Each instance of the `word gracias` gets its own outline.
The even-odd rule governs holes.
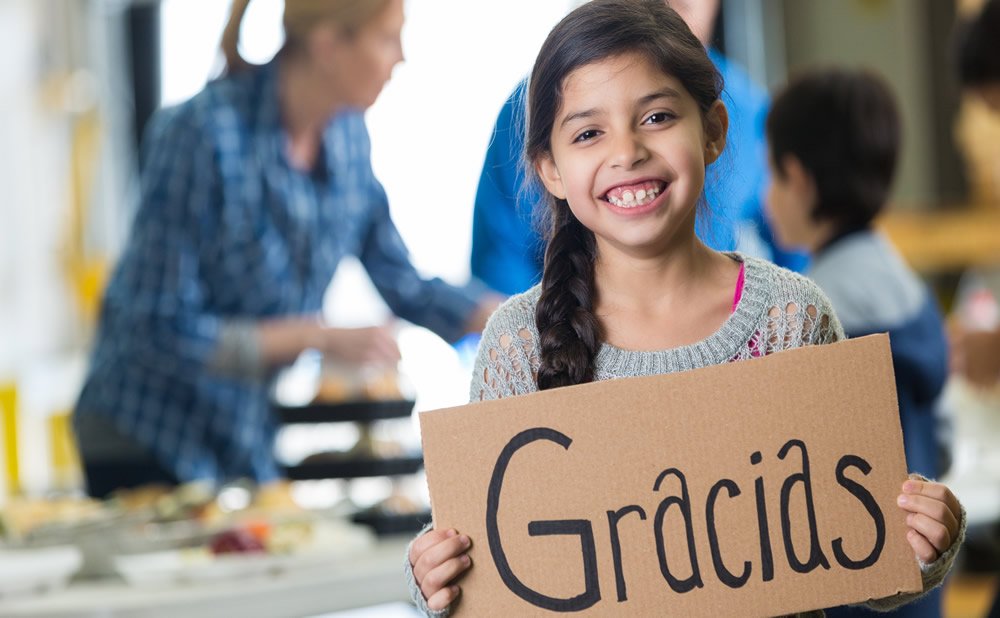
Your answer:
[[[601,600],[593,526],[590,520],[563,520],[531,521],[528,526],[529,536],[567,535],[578,536],[580,540],[585,581],[585,592],[570,598],[556,598],[541,593],[524,584],[513,571],[504,552],[497,521],[500,495],[507,467],[518,450],[534,442],[543,440],[553,442],[568,450],[572,440],[564,434],[551,428],[539,427],[523,431],[510,440],[501,452],[495,464],[488,490],[486,518],[488,544],[495,565],[506,587],[524,600],[540,608],[562,612],[581,611]],[[659,503],[653,518],[653,531],[661,574],[671,589],[679,594],[704,586],[695,545],[690,496],[685,475],[675,467],[659,473],[652,490],[657,492],[665,479],[675,477],[680,483],[680,496],[668,496]],[[807,573],[819,567],[830,569],[830,562],[820,546],[813,502],[808,453],[803,440],[791,439],[782,446],[777,455],[783,461],[793,447],[801,452],[802,470],[787,476],[781,488],[781,531],[786,559],[791,569],[799,573]],[[837,563],[846,569],[857,570],[864,569],[876,563],[883,550],[886,532],[884,516],[876,501],[866,488],[845,476],[845,470],[853,466],[867,476],[871,470],[870,463],[855,455],[844,455],[836,465],[836,481],[862,504],[873,521],[876,530],[874,546],[866,556],[851,559],[843,550],[843,539],[839,537],[830,544]],[[732,588],[739,588],[746,584],[753,571],[752,562],[745,561],[738,576],[727,568],[721,555],[715,521],[716,504],[723,489],[729,499],[741,495],[741,488],[731,479],[721,479],[710,488],[706,501],[705,520],[714,570],[719,581]],[[664,543],[663,522],[668,510],[675,505],[679,509],[685,523],[690,576],[681,580],[672,573]],[[631,504],[607,513],[618,603],[628,600],[622,566],[618,522],[632,512],[645,521],[648,514],[639,505]],[[761,580],[766,582],[774,579],[774,567],[764,490],[763,476],[758,476],[754,485],[760,549]],[[801,561],[796,553],[791,534],[790,495],[795,484],[803,484],[810,539],[808,560]],[[762,462],[760,451],[752,453],[750,460],[753,466]]]

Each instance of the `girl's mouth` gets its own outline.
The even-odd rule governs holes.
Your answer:
[[[632,184],[625,184],[617,186],[608,191],[601,199],[608,202],[618,208],[626,209],[637,208],[648,205],[666,189],[667,183],[660,180],[648,180]]]

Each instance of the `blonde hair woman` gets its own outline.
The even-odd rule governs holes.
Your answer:
[[[395,363],[399,353],[392,335],[384,328],[341,329],[324,326],[319,317],[325,291],[342,256],[357,255],[390,308],[401,317],[427,327],[450,341],[482,328],[497,299],[418,276],[390,216],[385,193],[373,174],[363,111],[375,101],[402,56],[403,0],[285,0],[286,45],[269,64],[249,65],[238,53],[239,30],[249,0],[235,0],[222,43],[228,70],[193,99],[155,115],[144,139],[141,201],[126,248],[107,291],[90,370],[76,408],[75,422],[91,495],[102,496],[118,488],[153,482],[223,481],[244,476],[264,484],[281,478],[272,450],[275,430],[268,399],[269,376],[308,347],[354,363]]]

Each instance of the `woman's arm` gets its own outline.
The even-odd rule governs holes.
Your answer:
[[[304,317],[287,317],[260,321],[244,320],[226,322],[223,326],[210,368],[220,374],[259,379],[275,368],[292,363],[305,349],[314,349],[354,365],[393,365],[400,360],[400,353],[391,328],[386,326],[349,329],[327,327],[316,318]]]
[[[391,218],[385,195],[381,187],[374,183],[370,197],[371,211],[359,258],[379,292],[392,311],[400,317],[430,329],[447,341],[456,341],[477,325],[475,315],[482,307],[484,299],[488,298],[488,290],[480,284],[463,287],[453,286],[438,278],[424,279],[410,262],[409,253]]]

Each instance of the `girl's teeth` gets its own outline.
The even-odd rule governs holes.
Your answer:
[[[629,208],[644,205],[652,201],[657,197],[660,191],[654,188],[645,190],[639,189],[634,193],[629,190],[624,191],[619,199],[608,195],[607,200],[614,205],[621,208]]]

